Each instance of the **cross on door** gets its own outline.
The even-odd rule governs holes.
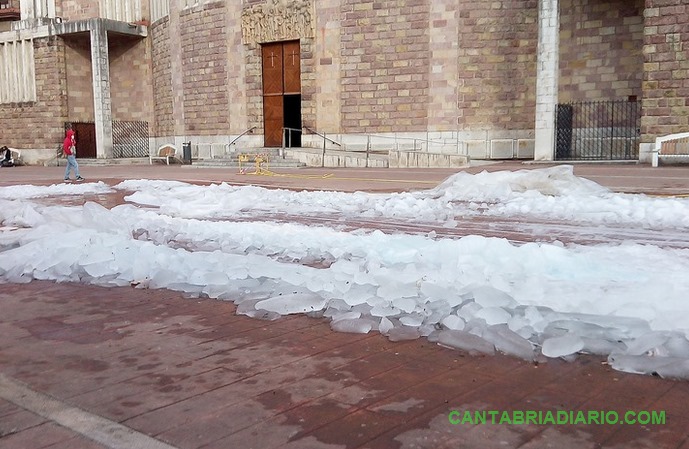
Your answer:
[[[299,53],[295,52],[297,51],[293,49],[292,51],[293,52],[288,55],[291,56],[292,56],[292,64],[294,67],[295,63],[295,57],[300,56]]]
[[[271,60],[271,67],[275,67],[274,63],[274,59],[277,57],[271,50],[271,54],[267,57]]]

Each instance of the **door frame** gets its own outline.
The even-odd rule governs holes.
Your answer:
[[[286,95],[301,95],[301,48],[299,40],[266,43],[261,45],[262,73],[263,120],[264,130],[264,147],[282,147],[285,141],[284,130],[286,125],[284,105]],[[301,109],[298,116],[301,127]]]

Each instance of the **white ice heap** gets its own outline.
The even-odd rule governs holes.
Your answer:
[[[615,194],[591,182],[574,176],[570,167],[549,169],[456,175],[435,189],[416,193],[380,194],[325,192],[296,192],[224,185],[198,186],[166,181],[126,181],[115,188],[134,191],[127,204],[109,210],[91,201],[82,207],[45,206],[29,201],[31,197],[108,192],[108,187],[100,183],[71,186],[0,188],[0,198],[10,198],[19,190],[23,199],[0,199],[0,221],[11,230],[0,231],[0,282],[26,282],[37,279],[88,283],[105,286],[122,286],[134,283],[140,287],[163,288],[237,302],[239,313],[270,320],[286,314],[305,313],[330,318],[332,329],[345,332],[380,331],[393,341],[425,337],[440,344],[476,353],[502,352],[529,360],[588,353],[604,355],[616,370],[689,379],[689,275],[689,250],[626,243],[592,246],[530,243],[517,246],[503,239],[472,236],[448,240],[431,235],[385,234],[381,232],[343,232],[331,228],[260,221],[231,221],[284,212],[304,216],[326,214],[395,218],[400,221],[451,224],[466,214],[560,220],[604,227],[609,224],[678,230],[689,229],[689,200]]]

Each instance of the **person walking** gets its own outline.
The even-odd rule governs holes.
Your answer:
[[[73,167],[76,178],[75,181],[84,181],[84,179],[80,176],[78,164],[76,160],[76,139],[74,131],[71,124],[67,124],[66,129],[65,138],[63,142],[63,152],[66,156],[67,160],[67,164],[64,179],[65,183],[70,181],[70,172]]]

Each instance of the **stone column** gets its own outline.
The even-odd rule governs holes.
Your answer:
[[[227,54],[226,58],[227,64],[227,97],[229,102],[228,111],[229,134],[240,134],[249,128],[247,112],[247,101],[246,52],[242,40],[242,14],[243,2],[231,2],[226,2],[227,14]]]
[[[342,3],[338,0],[320,0],[317,2],[315,24],[316,29],[315,50],[315,65],[317,84],[315,97],[316,103],[316,127],[318,132],[325,133],[341,133],[341,82],[340,78],[341,62],[340,52],[341,44],[340,39],[341,35],[340,8]]]
[[[539,30],[537,64],[536,103],[535,132],[535,145],[534,160],[553,160],[555,151],[555,116],[558,99],[559,55],[559,0],[539,0]]]
[[[428,115],[428,131],[456,131],[458,124],[458,95],[459,73],[459,46],[458,42],[459,30],[459,13],[456,0],[432,0],[430,4],[429,25],[429,37],[430,59]]]
[[[186,133],[184,107],[184,85],[182,61],[182,45],[180,25],[180,12],[183,6],[183,0],[170,0],[169,27],[170,67],[171,76],[172,102],[175,142],[180,150],[182,147],[182,143],[186,138]]]
[[[20,16],[21,20],[33,19],[35,16],[34,4],[33,0],[20,0]]]
[[[90,19],[90,26],[92,78],[94,104],[94,116],[96,136],[96,154],[98,158],[113,158],[112,113],[110,86],[109,59],[109,51],[106,30],[101,19]]]

